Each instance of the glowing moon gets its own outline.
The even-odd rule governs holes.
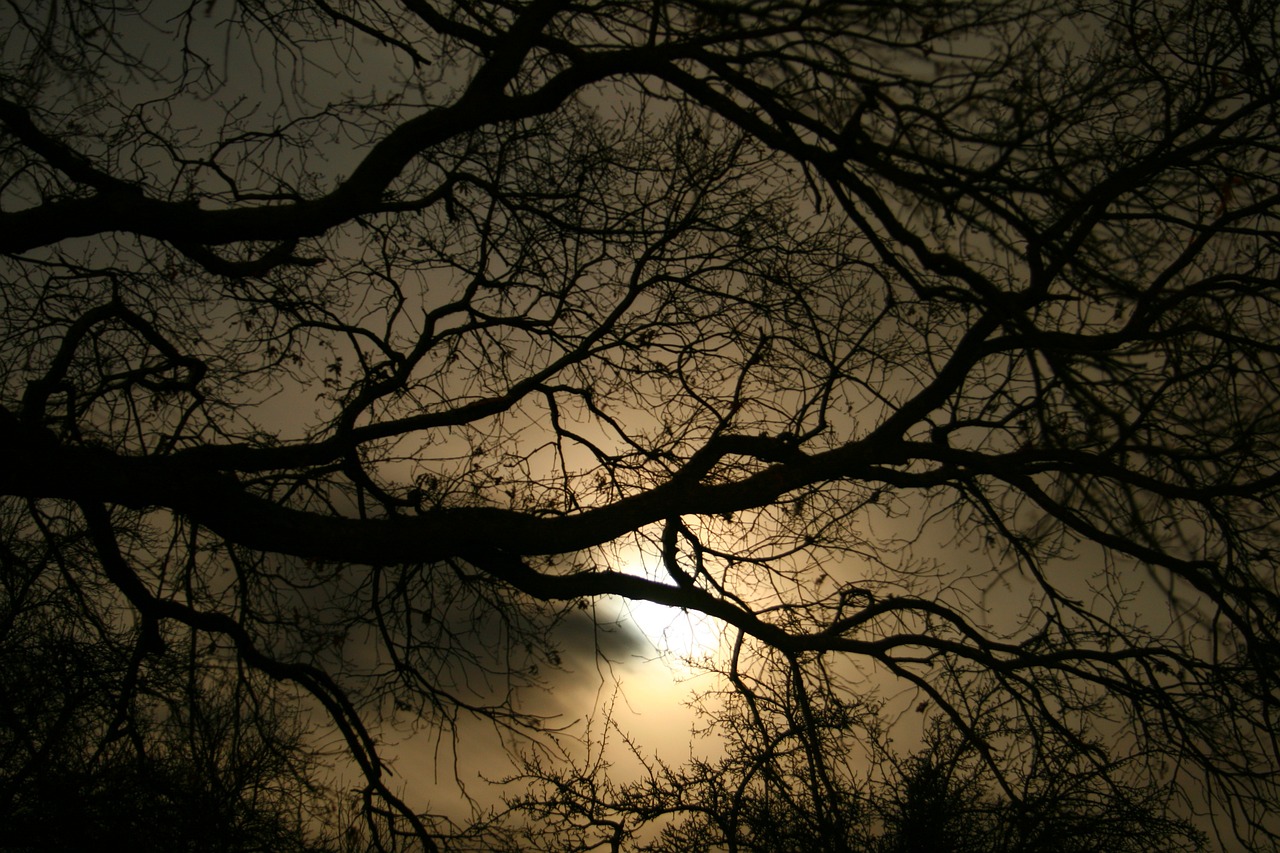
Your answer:
[[[696,660],[715,652],[720,644],[722,626],[717,620],[700,613],[692,612],[644,601],[628,601],[623,603],[623,614],[646,638],[659,652],[680,660]]]

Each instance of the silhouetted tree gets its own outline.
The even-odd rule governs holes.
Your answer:
[[[478,716],[554,765],[554,742],[520,697],[561,663],[552,626],[580,605],[612,595],[707,614],[724,627],[726,692],[707,701],[752,779],[733,808],[704,807],[749,825],[781,808],[814,824],[795,836],[839,838],[858,813],[853,758],[822,749],[827,715],[905,688],[949,724],[1010,799],[1022,767],[988,712],[1097,770],[1097,781],[1174,791],[1173,806],[1205,811],[1227,843],[1255,847],[1275,841],[1280,760],[1274,735],[1280,644],[1276,494],[1280,481],[1280,309],[1277,305],[1277,9],[1274,0],[743,0],[510,0],[192,0],[184,4],[11,0],[0,13],[0,493],[6,496],[6,548],[8,596],[58,611],[46,670],[21,676],[54,698],[23,717],[24,731],[97,731],[150,694],[142,672],[186,643],[190,672],[219,660],[321,709],[361,776],[370,843],[479,844],[501,815],[478,815],[472,825],[417,813],[393,791],[370,721],[403,714],[446,733]],[[908,765],[901,808],[932,795]],[[178,679],[155,700],[179,707],[198,685]],[[632,811],[614,841],[670,813]]]
[[[1167,818],[1169,789],[1131,785],[1125,767],[1091,762],[1070,744],[1016,735],[1007,724],[990,735],[1026,749],[1018,777],[993,773],[969,737],[962,737],[935,717],[927,733],[924,749],[903,759],[889,754],[890,771],[877,788],[872,810],[883,829],[866,848],[881,853],[922,853],[926,851],[953,851],[957,853],[1130,853],[1204,850],[1205,839],[1188,821]]]
[[[5,564],[7,579],[24,578],[28,584],[6,585],[0,600],[4,629],[0,638],[0,848],[5,850],[74,851],[111,848],[144,851],[329,851],[347,828],[335,825],[342,802],[324,786],[317,748],[307,742],[290,708],[253,674],[199,664],[188,655],[133,655],[122,637],[91,623],[38,577],[41,572],[9,551]],[[68,608],[82,618],[61,621]]]

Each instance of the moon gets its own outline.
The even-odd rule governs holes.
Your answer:
[[[701,613],[693,612],[645,601],[625,601],[622,613],[661,655],[683,662],[692,662],[703,659],[717,651],[721,643],[722,627],[718,621]]]
[[[619,605],[619,618],[641,633],[660,655],[674,662],[691,663],[706,659],[720,649],[723,635],[723,626],[718,620],[701,613],[641,600],[622,600]],[[660,567],[660,557],[637,553],[625,562],[627,573],[659,582],[670,583],[670,579]]]

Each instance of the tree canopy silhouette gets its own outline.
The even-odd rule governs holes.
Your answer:
[[[1276,3],[1271,0],[742,0],[508,0],[224,0],[131,4],[12,0],[0,14],[0,355],[5,632],[20,632],[27,616],[73,627],[78,642],[130,648],[131,676],[109,682],[121,708],[180,647],[311,697],[360,769],[373,844],[408,833],[429,849],[543,834],[587,847],[713,827],[727,849],[792,844],[758,834],[782,813],[814,820],[801,846],[852,849],[862,743],[874,763],[881,699],[907,688],[1014,815],[1034,815],[1046,766],[1161,821],[1165,808],[1211,820],[1224,843],[1261,847],[1277,838],[1280,430]],[[562,663],[552,626],[607,596],[704,613],[723,627],[722,686],[707,708],[730,742],[724,767],[651,769],[665,791],[615,785],[604,767],[551,766],[554,743],[520,697]],[[463,717],[487,718],[509,733],[530,792],[572,773],[550,803],[532,792],[472,821],[414,813],[389,782],[372,721],[394,711],[451,732]]]

